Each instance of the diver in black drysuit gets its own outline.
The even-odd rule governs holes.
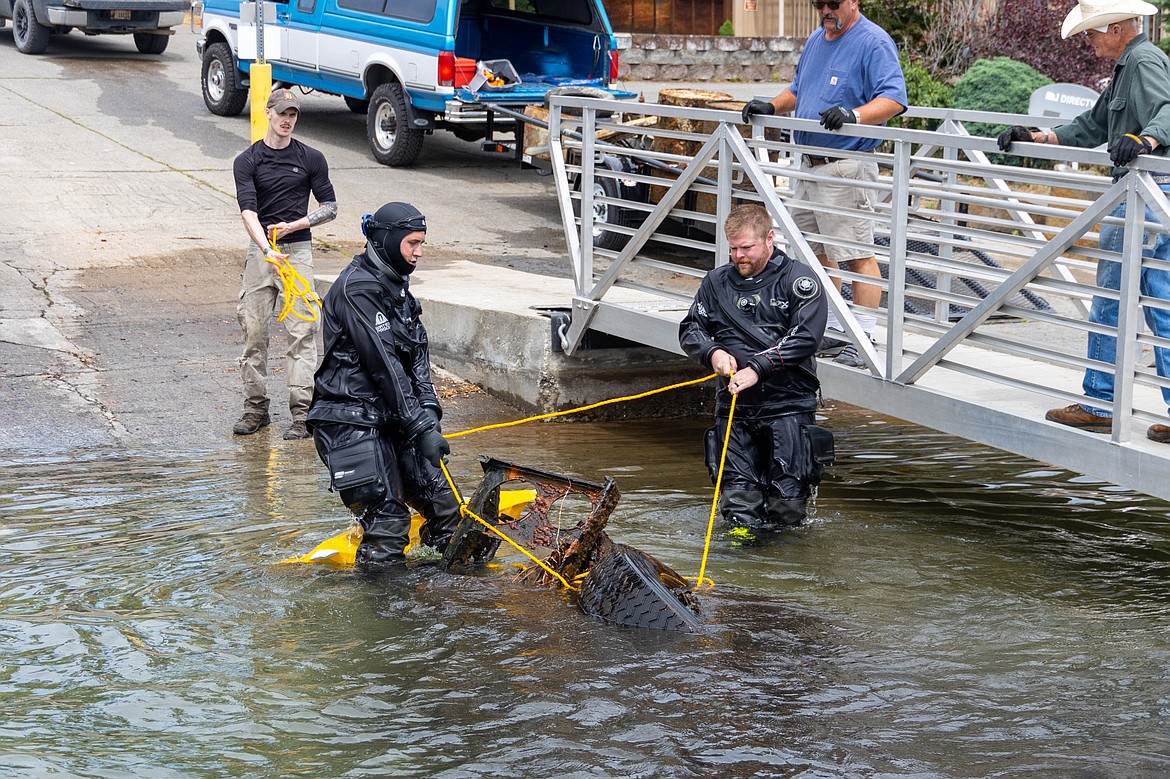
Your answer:
[[[752,533],[772,531],[804,521],[808,499],[823,473],[823,465],[831,459],[831,432],[815,426],[815,413],[820,387],[816,372],[815,354],[827,321],[827,300],[814,272],[774,247],[766,264],[754,277],[744,278],[734,264],[723,265],[707,273],[680,328],[680,344],[687,355],[710,368],[713,354],[720,349],[730,353],[741,370],[750,366],[759,376],[759,382],[738,394],[724,469],[719,506],[722,518],[732,528],[744,528]],[[706,432],[706,460],[714,483],[723,444],[731,400],[728,378],[719,379],[715,427]]]
[[[362,227],[367,239],[366,251],[353,259],[326,294],[322,306],[324,355],[315,376],[314,395],[307,419],[320,457],[330,469],[331,486],[363,526],[363,539],[357,551],[357,565],[385,564],[404,561],[412,506],[425,518],[420,540],[442,552],[459,520],[459,503],[438,466],[450,449],[440,430],[442,411],[431,379],[427,333],[420,320],[421,306],[408,289],[408,279],[422,253],[426,227],[424,216],[410,204],[390,203],[363,218]]]

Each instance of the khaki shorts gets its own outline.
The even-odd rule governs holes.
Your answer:
[[[811,166],[807,158],[802,156],[800,172],[833,177],[837,180],[821,181],[798,179],[794,188],[794,200],[822,204],[832,208],[857,210],[873,214],[877,193],[871,187],[854,185],[850,182],[876,183],[878,179],[878,166],[876,161],[864,161],[850,158],[838,159],[815,167]],[[832,262],[841,263],[873,256],[873,217],[844,215],[793,207],[790,212],[798,228],[804,235],[820,234],[827,239],[823,242],[809,241],[815,254],[827,256]],[[860,248],[843,242],[861,244]]]

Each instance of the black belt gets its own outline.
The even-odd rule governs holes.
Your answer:
[[[845,159],[845,157],[829,156],[821,156],[809,155],[805,154],[804,158],[811,167],[816,167],[840,160]],[[870,152],[873,150],[865,150],[865,152]]]
[[[842,158],[834,157],[822,156],[804,155],[804,158],[810,167],[817,167],[837,160]]]

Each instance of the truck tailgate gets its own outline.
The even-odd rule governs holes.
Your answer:
[[[508,87],[494,88],[484,88],[477,92],[473,92],[464,87],[455,90],[455,98],[465,103],[493,104],[542,104],[546,94],[551,89],[564,86],[579,86],[603,89],[611,94],[614,99],[624,100],[636,98],[636,93],[612,88],[603,88],[600,84],[583,81],[575,84],[540,82],[523,82]]]

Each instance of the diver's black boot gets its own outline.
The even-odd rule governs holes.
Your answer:
[[[807,498],[786,499],[777,497],[769,497],[767,504],[768,523],[778,530],[787,527],[795,527],[801,525],[807,516]]]
[[[362,568],[383,568],[406,562],[404,552],[408,542],[409,519],[388,519],[384,517],[376,517],[363,521],[362,540],[355,554],[355,564]]]
[[[765,510],[763,494],[759,490],[736,488],[728,488],[723,491],[719,500],[719,512],[729,529],[728,533],[731,538],[742,543],[754,543],[767,524],[767,515]]]

